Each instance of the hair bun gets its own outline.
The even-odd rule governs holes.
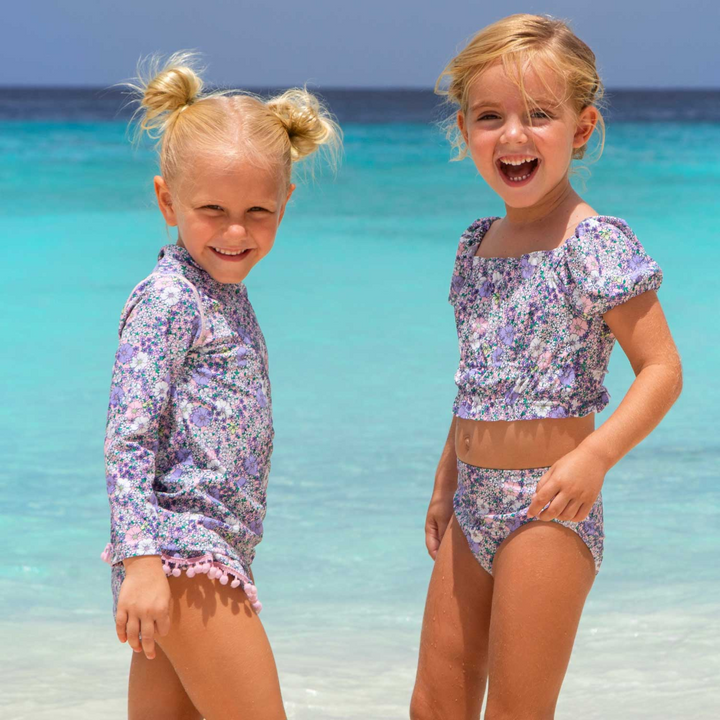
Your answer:
[[[323,145],[335,146],[339,141],[340,131],[329,112],[325,109],[316,96],[303,89],[293,88],[267,102],[267,106],[272,110],[286,130],[291,147],[292,161],[299,160],[310,155]]]
[[[140,131],[145,131],[152,135],[158,135],[163,133],[183,109],[201,97],[203,83],[199,75],[199,71],[195,69],[198,57],[196,53],[182,51],[170,55],[164,63],[159,56],[151,56],[139,65],[137,81],[128,85],[137,96],[139,107],[137,112],[141,115],[139,125]]]

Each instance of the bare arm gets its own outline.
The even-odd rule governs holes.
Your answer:
[[[447,438],[443,448],[436,472],[433,493],[429,505],[425,526],[426,546],[431,557],[435,559],[441,542],[453,513],[452,501],[457,485],[457,459],[455,447],[455,435],[456,417],[453,416]]]
[[[682,371],[680,358],[665,318],[662,308],[654,291],[648,291],[606,313],[604,318],[628,358],[635,373],[636,377],[620,404],[608,419],[579,446],[598,455],[608,470],[654,429],[677,399],[682,389]]]
[[[682,388],[682,371],[680,359],[655,291],[648,291],[608,311],[603,317],[631,362],[636,378],[618,407],[607,420],[575,449],[556,462],[538,483],[535,495],[528,509],[528,516],[547,521],[555,519],[580,522],[586,518],[599,494],[607,471],[654,429],[679,396]]]

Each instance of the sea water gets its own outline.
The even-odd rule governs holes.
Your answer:
[[[272,252],[251,274],[246,284],[268,343],[276,430],[265,535],[253,565],[290,719],[405,718],[413,684],[425,594],[432,566],[424,546],[423,524],[437,461],[450,423],[458,345],[447,295],[458,236],[476,217],[504,212],[469,162],[449,163],[449,147],[433,123],[439,114],[429,93],[327,93],[345,128],[345,156],[340,170],[299,181]],[[114,637],[108,567],[99,560],[110,530],[101,447],[120,310],[131,288],[149,273],[169,236],[152,199],[155,160],[151,148],[131,149],[116,98],[85,92],[51,98],[31,91],[6,93],[0,129],[0,224],[3,250],[0,464],[0,715],[7,719],[124,718],[130,649]],[[718,493],[718,322],[720,101],[717,94],[684,94],[678,98],[625,93],[610,123],[604,156],[577,187],[600,213],[625,217],[666,275],[659,295],[682,357],[686,379],[683,395],[657,429],[608,473],[603,490],[607,534],[603,567],[587,602],[557,710],[558,719],[714,719],[720,712],[720,607]],[[606,383],[613,398],[598,423],[612,414],[634,377],[621,348],[616,346]]]

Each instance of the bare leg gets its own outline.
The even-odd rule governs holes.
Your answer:
[[[206,720],[242,720],[246,718],[256,720],[286,720],[275,662],[262,624],[241,589],[224,586],[203,574],[190,578],[184,575],[169,578],[172,596],[170,633],[156,639],[171,663],[194,706]]]
[[[454,516],[441,542],[430,582],[422,629],[417,677],[409,714],[413,720],[478,720],[481,710],[487,675],[488,638],[494,579],[480,565],[470,550],[466,539]]]
[[[188,696],[172,665],[161,648],[156,644],[156,657],[152,660],[148,660],[144,653],[133,652],[130,671],[128,697],[128,720],[202,720],[202,716],[197,710]]]
[[[518,529],[505,540],[498,551],[493,566],[494,588],[490,629],[488,699],[485,720],[552,720],[561,687],[569,661],[583,607],[595,577],[595,566],[590,552],[578,535],[568,528],[552,522],[535,521]]]

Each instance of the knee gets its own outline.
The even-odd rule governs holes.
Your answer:
[[[504,702],[500,703],[489,697],[483,720],[554,720],[555,708],[529,707],[526,700],[517,704]]]
[[[441,715],[433,707],[431,700],[425,692],[416,687],[413,693],[410,706],[410,720],[442,720]]]

